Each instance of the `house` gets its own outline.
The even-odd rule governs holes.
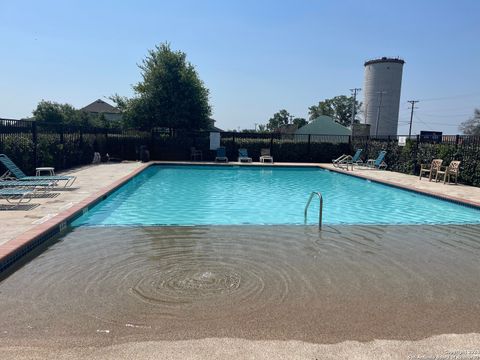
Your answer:
[[[325,115],[321,115],[306,125],[298,129],[295,133],[296,137],[301,138],[305,137],[305,135],[310,135],[311,141],[326,142],[348,142],[352,132],[350,129],[338,123],[331,117]]]
[[[225,131],[215,126],[215,122],[217,121],[211,118],[209,120],[209,127],[205,130],[212,132],[223,132]]]
[[[86,106],[80,109],[80,110],[85,112],[90,115],[94,116],[103,115],[107,121],[119,121],[122,119],[122,115],[121,111],[117,108],[111,105],[100,99],[97,100]]]

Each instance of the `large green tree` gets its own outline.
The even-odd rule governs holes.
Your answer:
[[[297,128],[300,128],[308,124],[307,120],[303,118],[294,118],[292,122]]]
[[[459,127],[460,131],[467,135],[480,135],[480,109],[476,109],[475,108],[473,117],[461,123]]]
[[[273,115],[269,120],[266,126],[268,130],[273,131],[274,131],[284,126],[288,125],[290,120],[291,116],[287,110],[283,109]]]
[[[55,102],[42,100],[38,104],[35,110],[32,112],[34,116],[36,121],[44,123],[61,124],[78,124],[80,119],[78,115],[77,111],[74,107],[69,104],[62,104]]]
[[[316,105],[309,107],[309,120],[312,120],[316,118],[321,115],[326,115],[332,117],[336,121],[345,126],[350,126],[352,118],[352,109],[353,97],[348,97],[344,95],[340,95],[330,99],[326,99],[323,101],[321,101]],[[361,104],[357,99],[356,101],[356,111],[357,115],[360,112]],[[359,122],[356,118],[354,122]]]
[[[147,56],[139,66],[141,71],[142,81],[133,86],[135,97],[130,99],[116,95],[110,97],[124,113],[125,119],[133,126],[144,129],[150,129],[154,127],[163,127],[181,129],[204,129],[210,126],[211,107],[209,103],[209,91],[199,77],[193,65],[186,60],[186,54],[180,51],[173,51],[168,43],[163,43],[148,52]]]
[[[62,125],[89,126],[98,127],[119,127],[119,124],[115,122],[106,120],[104,114],[96,115],[89,114],[81,110],[77,110],[71,104],[63,104],[55,102],[42,100],[38,104],[36,109],[32,112],[36,122]]]
[[[307,124],[308,123],[306,119],[297,117],[295,119],[286,109],[282,109],[271,117],[266,125],[262,125],[258,126],[260,131],[264,131],[266,127],[270,131],[275,131],[282,127],[292,124],[299,128]],[[260,126],[264,127],[263,128],[260,127]]]

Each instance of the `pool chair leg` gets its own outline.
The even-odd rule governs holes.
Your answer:
[[[65,182],[64,188],[69,187],[71,187],[75,181],[76,179],[75,175],[73,178],[72,176],[72,179],[67,180],[66,184]]]
[[[20,197],[16,198],[17,197],[5,198],[8,203],[16,205],[13,207],[15,208],[19,206],[19,205],[28,203],[31,201],[31,197],[26,197],[27,194],[25,194]],[[22,201],[25,200],[27,201]]]

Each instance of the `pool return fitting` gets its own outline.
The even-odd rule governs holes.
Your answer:
[[[305,207],[304,214],[304,223],[307,224],[307,220],[308,210],[310,204],[314,196],[317,195],[319,199],[319,205],[320,203],[319,212],[319,229],[323,228],[322,227],[322,223],[323,203],[323,198],[321,193],[319,192],[312,192],[310,195],[310,196]]]

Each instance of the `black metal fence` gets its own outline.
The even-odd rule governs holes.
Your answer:
[[[94,152],[100,152],[103,156],[108,152],[110,156],[130,160],[138,159],[139,146],[143,144],[149,145],[152,133],[133,130],[122,130],[102,128],[94,128],[56,124],[40,123],[33,121],[0,119],[0,153],[5,153],[27,173],[32,173],[37,166],[53,166],[57,169],[62,170],[85,164],[91,163]]]
[[[215,152],[210,149],[210,132],[176,131],[163,131],[159,129],[152,131],[124,130],[103,128],[95,128],[39,123],[32,121],[5,119],[0,119],[0,153],[5,153],[23,169],[28,173],[33,173],[36,166],[52,166],[60,170],[91,163],[94,152],[125,160],[136,160],[140,158],[140,149],[142,145],[150,150],[151,158],[155,160],[190,160],[192,146],[202,151],[203,160],[214,160]],[[451,160],[462,160],[460,181],[466,184],[480,186],[480,136],[456,135],[443,135],[441,139],[430,140],[416,136],[388,136],[366,137],[337,136],[317,134],[303,135],[272,133],[254,133],[222,132],[221,137],[221,145],[227,148],[227,157],[233,161],[238,157],[238,148],[246,148],[251,158],[258,159],[262,148],[269,148],[276,162],[328,162],[344,153],[353,153],[355,149],[362,147],[364,159],[375,158],[380,150],[387,150],[386,160],[391,170],[417,175],[421,164],[430,163],[433,158],[442,158],[447,165]],[[402,138],[406,139],[404,146],[398,141]]]

